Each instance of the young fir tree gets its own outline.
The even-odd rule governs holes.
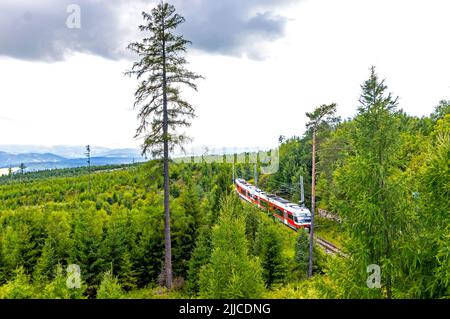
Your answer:
[[[120,262],[120,267],[118,281],[125,291],[129,291],[136,288],[138,279],[138,272],[135,267],[131,259],[131,255],[129,251],[127,251],[122,254]]]
[[[162,1],[150,13],[142,12],[145,23],[138,28],[147,34],[141,42],[133,42],[127,47],[140,58],[126,74],[132,76],[136,76],[140,83],[135,93],[135,107],[139,107],[139,114],[140,124],[137,130],[136,136],[144,136],[144,141],[142,148],[143,153],[150,151],[154,157],[163,157],[164,185],[165,235],[165,256],[164,265],[166,286],[170,289],[172,282],[172,267],[170,221],[169,196],[169,152],[173,150],[175,146],[183,144],[187,138],[184,134],[177,133],[176,129],[190,126],[190,121],[195,115],[193,106],[181,97],[180,86],[185,86],[197,90],[195,82],[200,76],[186,69],[187,60],[182,56],[186,51],[186,46],[191,43],[182,36],[174,33],[177,27],[186,20],[176,12],[175,6]]]
[[[189,182],[186,186],[181,193],[180,198],[180,203],[184,210],[184,213],[189,217],[191,226],[193,229],[194,234],[193,238],[194,242],[196,238],[196,233],[202,221],[202,217],[200,213],[200,205],[199,196],[192,182]]]
[[[262,270],[258,258],[249,256],[248,251],[248,243],[245,236],[245,224],[237,197],[231,195],[226,197],[222,201],[222,207],[218,224],[215,225],[212,230],[212,251],[209,263],[201,268],[199,284],[200,290],[200,296],[204,298],[260,298],[264,290],[264,284],[262,276]]]
[[[96,284],[101,280],[100,275],[105,266],[105,254],[102,250],[102,245],[104,234],[105,220],[108,218],[106,212],[90,209],[88,210],[81,210],[76,214],[77,218],[74,219],[72,235],[73,243],[73,248],[70,253],[70,261],[74,264],[79,265],[83,273],[83,279],[90,287],[87,292],[92,297],[92,291],[91,287]]]
[[[273,223],[261,222],[258,227],[255,240],[255,253],[260,259],[263,270],[262,274],[268,288],[269,287],[276,283],[282,283],[286,276],[286,263],[282,253],[282,239],[279,230],[279,225],[274,225]]]
[[[84,299],[83,293],[85,288],[84,283],[81,283],[80,288],[72,288],[67,285],[67,274],[59,263],[55,268],[55,273],[54,277],[52,281],[46,285],[40,294],[39,298],[50,299]]]
[[[104,273],[99,289],[98,289],[96,298],[99,299],[119,299],[123,298],[124,294],[121,285],[119,284],[119,280],[115,277],[113,276],[112,271],[108,271]]]
[[[24,267],[20,266],[14,272],[14,279],[10,281],[0,289],[0,299],[30,299],[34,297],[35,293],[34,289],[30,282],[30,277],[25,271]]]
[[[309,251],[308,253],[309,245],[309,237],[305,230],[300,230],[298,235],[297,237],[295,251],[295,259],[298,269],[302,276],[302,277],[308,273],[308,269]]]
[[[199,231],[199,236],[197,237],[196,244],[192,253],[190,259],[188,263],[187,280],[187,288],[189,292],[195,294],[199,292],[199,283],[200,271],[202,267],[208,264],[211,253],[211,229],[207,225],[202,227]]]

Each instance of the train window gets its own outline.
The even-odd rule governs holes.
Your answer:
[[[287,215],[288,219],[293,220],[293,216],[292,213],[287,213]]]
[[[268,203],[266,201],[262,200],[260,200],[260,204],[265,207],[267,208],[268,207]]]
[[[283,216],[283,212],[279,209],[275,209],[275,213],[280,216]]]

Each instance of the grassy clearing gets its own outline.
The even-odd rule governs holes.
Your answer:
[[[336,246],[341,249],[346,239],[343,231],[343,227],[341,223],[331,220],[319,217],[315,217],[315,234],[320,237],[332,243]]]

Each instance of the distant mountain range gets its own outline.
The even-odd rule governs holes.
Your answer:
[[[10,166],[8,165],[16,166],[22,163],[28,163],[51,162],[56,162],[60,161],[65,160],[65,158],[49,153],[40,154],[36,153],[20,154],[13,154],[0,151],[0,167],[5,166]]]
[[[85,147],[81,146],[56,146],[52,147],[30,146],[0,145],[0,168],[17,167],[23,163],[27,167],[26,171],[31,171],[66,168],[79,167],[87,165],[85,154]],[[140,162],[145,160],[137,149],[110,149],[102,147],[91,147],[91,166],[98,166],[116,164],[127,164],[135,162]]]
[[[22,145],[4,145],[0,144],[0,152],[4,152],[14,154],[27,154],[31,153],[40,154],[47,154],[45,153],[56,155],[67,159],[74,158],[83,158],[86,151],[85,146],[67,146],[63,145],[57,146]],[[114,149],[96,146],[91,146],[91,156],[94,157],[117,156],[118,157],[140,157],[140,152],[138,149],[128,148]]]

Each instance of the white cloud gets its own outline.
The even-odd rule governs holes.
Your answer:
[[[102,58],[85,55],[75,55],[65,62],[51,63],[26,62],[9,59],[0,59],[0,86],[2,90],[0,96],[1,114],[16,120],[0,123],[0,144],[74,145],[90,144],[116,147],[137,145],[132,139],[136,122],[136,116],[132,111],[132,96],[134,88],[134,82],[124,77],[123,73],[129,63],[108,61]]]
[[[199,93],[187,92],[187,96],[197,108],[198,117],[189,131],[196,145],[237,147],[276,146],[279,135],[299,135],[304,132],[305,114],[319,104],[337,102],[339,114],[344,117],[355,115],[361,83],[369,76],[369,67],[375,64],[381,77],[386,78],[390,91],[400,96],[400,105],[407,113],[419,116],[429,114],[440,99],[450,98],[450,49],[448,15],[450,4],[447,0],[416,1],[412,0],[316,0],[302,2],[279,11],[290,19],[287,25],[286,36],[276,41],[262,44],[261,49],[268,59],[261,61],[216,55],[191,50],[190,69],[206,76],[206,80],[199,82]],[[112,61],[86,55],[75,55],[66,61],[52,64],[24,62],[10,59],[0,59],[0,115],[17,121],[0,121],[0,144],[92,144],[110,147],[126,147],[138,145],[133,136],[137,124],[136,112],[131,110],[136,82],[121,75],[130,65],[129,61]]]

